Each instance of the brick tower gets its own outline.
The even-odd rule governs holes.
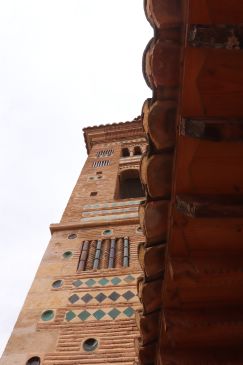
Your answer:
[[[117,364],[132,365],[136,359],[134,347],[134,339],[137,334],[134,313],[139,306],[139,301],[136,295],[136,280],[140,273],[140,269],[137,258],[137,247],[139,242],[143,241],[143,236],[139,225],[138,206],[144,195],[140,184],[138,172],[141,155],[146,146],[140,118],[130,122],[85,128],[84,136],[88,153],[88,157],[59,224],[52,224],[50,228],[52,236],[37,273],[0,363],[2,365],[61,365],[96,364]]]

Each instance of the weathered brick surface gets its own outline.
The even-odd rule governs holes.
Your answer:
[[[134,339],[138,334],[135,323],[133,311],[141,306],[136,295],[136,280],[141,271],[137,258],[137,247],[143,236],[137,230],[139,223],[137,209],[139,199],[115,200],[118,187],[118,176],[121,169],[138,167],[141,156],[132,156],[134,147],[139,144],[144,151],[146,145],[140,122],[135,122],[120,124],[109,127],[88,128],[85,133],[85,137],[89,152],[87,160],[75,186],[60,223],[52,226],[52,236],[7,346],[0,362],[1,365],[23,365],[32,356],[40,356],[42,365],[113,364],[132,365],[135,359]],[[82,241],[96,241],[105,239],[99,270],[93,270],[93,260],[95,253],[95,244],[91,250],[85,271],[77,271]],[[110,238],[117,238],[116,268],[107,269]],[[130,245],[130,267],[122,267],[123,251],[118,238],[128,237]],[[95,351],[88,353],[83,350],[83,342],[90,337],[98,339],[99,346]],[[54,311],[54,318],[49,321],[43,321],[40,314],[49,309]],[[97,158],[97,152],[110,149],[114,150],[111,156]],[[93,167],[93,161],[110,160],[110,165],[101,167]],[[125,146],[131,150],[131,157],[121,158],[121,149]],[[62,287],[53,289],[52,283],[57,280],[62,280]],[[63,254],[70,250],[73,255],[69,258],[64,258]],[[96,319],[98,310],[103,310],[102,318]],[[90,314],[86,320],[82,317],[84,310]],[[68,239],[69,234],[77,234],[76,239]],[[104,230],[112,230],[111,235],[104,235]],[[91,192],[97,192],[96,196],[90,196]],[[81,318],[77,315],[81,313]]]

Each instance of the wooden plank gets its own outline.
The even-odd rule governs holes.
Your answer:
[[[243,117],[243,53],[239,51],[219,49],[186,48],[185,53],[185,58],[184,75],[182,93],[182,115],[185,117],[220,117],[224,118],[231,117]]]
[[[173,225],[170,237],[170,254],[173,256],[198,256],[203,257],[215,254],[216,255],[226,255],[230,252],[233,255],[241,255],[243,252],[243,219],[241,218],[224,219],[216,218],[199,218],[195,219],[184,215],[174,209],[173,212]]]
[[[189,0],[189,22],[193,24],[234,24],[243,23],[243,5],[242,0]]]
[[[238,347],[232,347],[226,346],[217,348],[213,346],[211,348],[207,349],[200,347],[196,348],[185,349],[175,348],[174,346],[170,348],[164,348],[161,342],[160,350],[157,361],[161,365],[200,365],[242,365],[242,346]]]
[[[195,218],[202,218],[206,217],[217,218],[243,218],[243,195],[191,195],[181,194],[176,196],[176,206],[177,210],[187,216]]]
[[[194,194],[234,194],[243,192],[243,171],[242,167],[243,159],[243,144],[239,143],[224,141],[220,143],[216,143],[211,141],[203,141],[181,136],[178,141],[177,150],[177,158],[174,181],[176,190],[178,194],[183,193],[190,192]]]
[[[226,310],[207,310],[201,311],[197,310],[183,311],[165,311],[162,316],[162,322],[165,330],[167,346],[173,346],[181,348],[192,348],[197,347],[201,348],[222,347],[226,346],[231,347],[240,347],[243,340],[243,321],[242,308],[231,309],[229,308]]]

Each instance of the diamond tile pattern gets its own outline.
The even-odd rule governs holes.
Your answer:
[[[116,285],[120,284],[122,282],[129,283],[136,280],[137,279],[133,276],[129,274],[130,275],[119,277],[114,277],[108,278],[104,277],[99,279],[98,278],[95,280],[91,278],[87,280],[82,281],[79,279],[75,280],[72,284],[76,287],[84,286],[93,287],[94,285],[97,286]]]
[[[108,297],[113,301],[116,301],[119,297],[120,299],[120,294],[119,294],[116,292],[112,292]]]
[[[73,304],[79,300],[79,296],[77,294],[73,294],[72,296],[68,298],[71,303]]]
[[[66,313],[66,317],[65,315],[67,321],[70,321],[76,317],[76,314],[74,312],[70,311]]]
[[[111,279],[112,284],[117,285],[121,282],[121,279],[119,277],[115,277]]]
[[[89,318],[91,314],[87,311],[85,311],[87,310],[83,311],[81,313],[80,312],[78,316],[81,320],[85,321],[88,317]]]
[[[101,293],[99,293],[95,298],[99,303],[103,302],[107,297],[105,294]]]
[[[126,308],[123,312],[127,317],[131,317],[134,313],[134,309],[130,307]]]
[[[106,313],[105,312],[101,310],[97,310],[97,311],[93,313],[93,316],[98,320],[102,319],[105,315]]]
[[[113,308],[112,310],[108,312],[108,315],[113,319],[114,319],[121,313],[117,308]]]
[[[91,279],[87,280],[85,283],[88,287],[92,287],[96,282],[95,280]]]
[[[124,280],[124,281],[129,282],[133,281],[136,279],[131,275],[129,275],[125,277]]]
[[[85,295],[81,297],[82,301],[84,301],[86,303],[90,302],[93,298],[93,296],[88,293],[86,294]]]
[[[127,291],[123,294],[122,295],[127,301],[133,298],[135,295],[132,291],[128,290],[130,291]]]
[[[78,317],[81,321],[85,321],[88,319],[92,321],[96,320],[100,320],[104,319],[108,320],[112,319],[114,320],[119,317],[124,317],[124,315],[129,318],[133,316],[134,314],[134,309],[131,307],[126,307],[125,309],[123,308],[109,308],[102,310],[100,309],[93,312],[92,308],[90,311],[84,310],[79,313],[72,311],[70,311],[66,312],[65,317],[66,321],[71,321],[76,318],[77,319]]]
[[[82,281],[78,279],[79,280],[75,280],[73,283],[74,286],[77,287],[81,286],[83,283]]]
[[[98,283],[103,286],[107,285],[109,282],[110,281],[106,278],[103,278],[99,280]]]

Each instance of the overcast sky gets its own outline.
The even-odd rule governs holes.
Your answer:
[[[141,70],[142,54],[147,43],[152,36],[152,30],[145,18],[143,7],[143,0],[0,0],[0,142],[1,184],[0,194],[1,204],[1,219],[0,310],[0,355],[3,350],[16,320],[39,263],[50,238],[49,224],[58,222],[80,172],[86,156],[82,134],[82,128],[86,126],[130,120],[140,114],[143,102],[151,93],[144,81]]]

